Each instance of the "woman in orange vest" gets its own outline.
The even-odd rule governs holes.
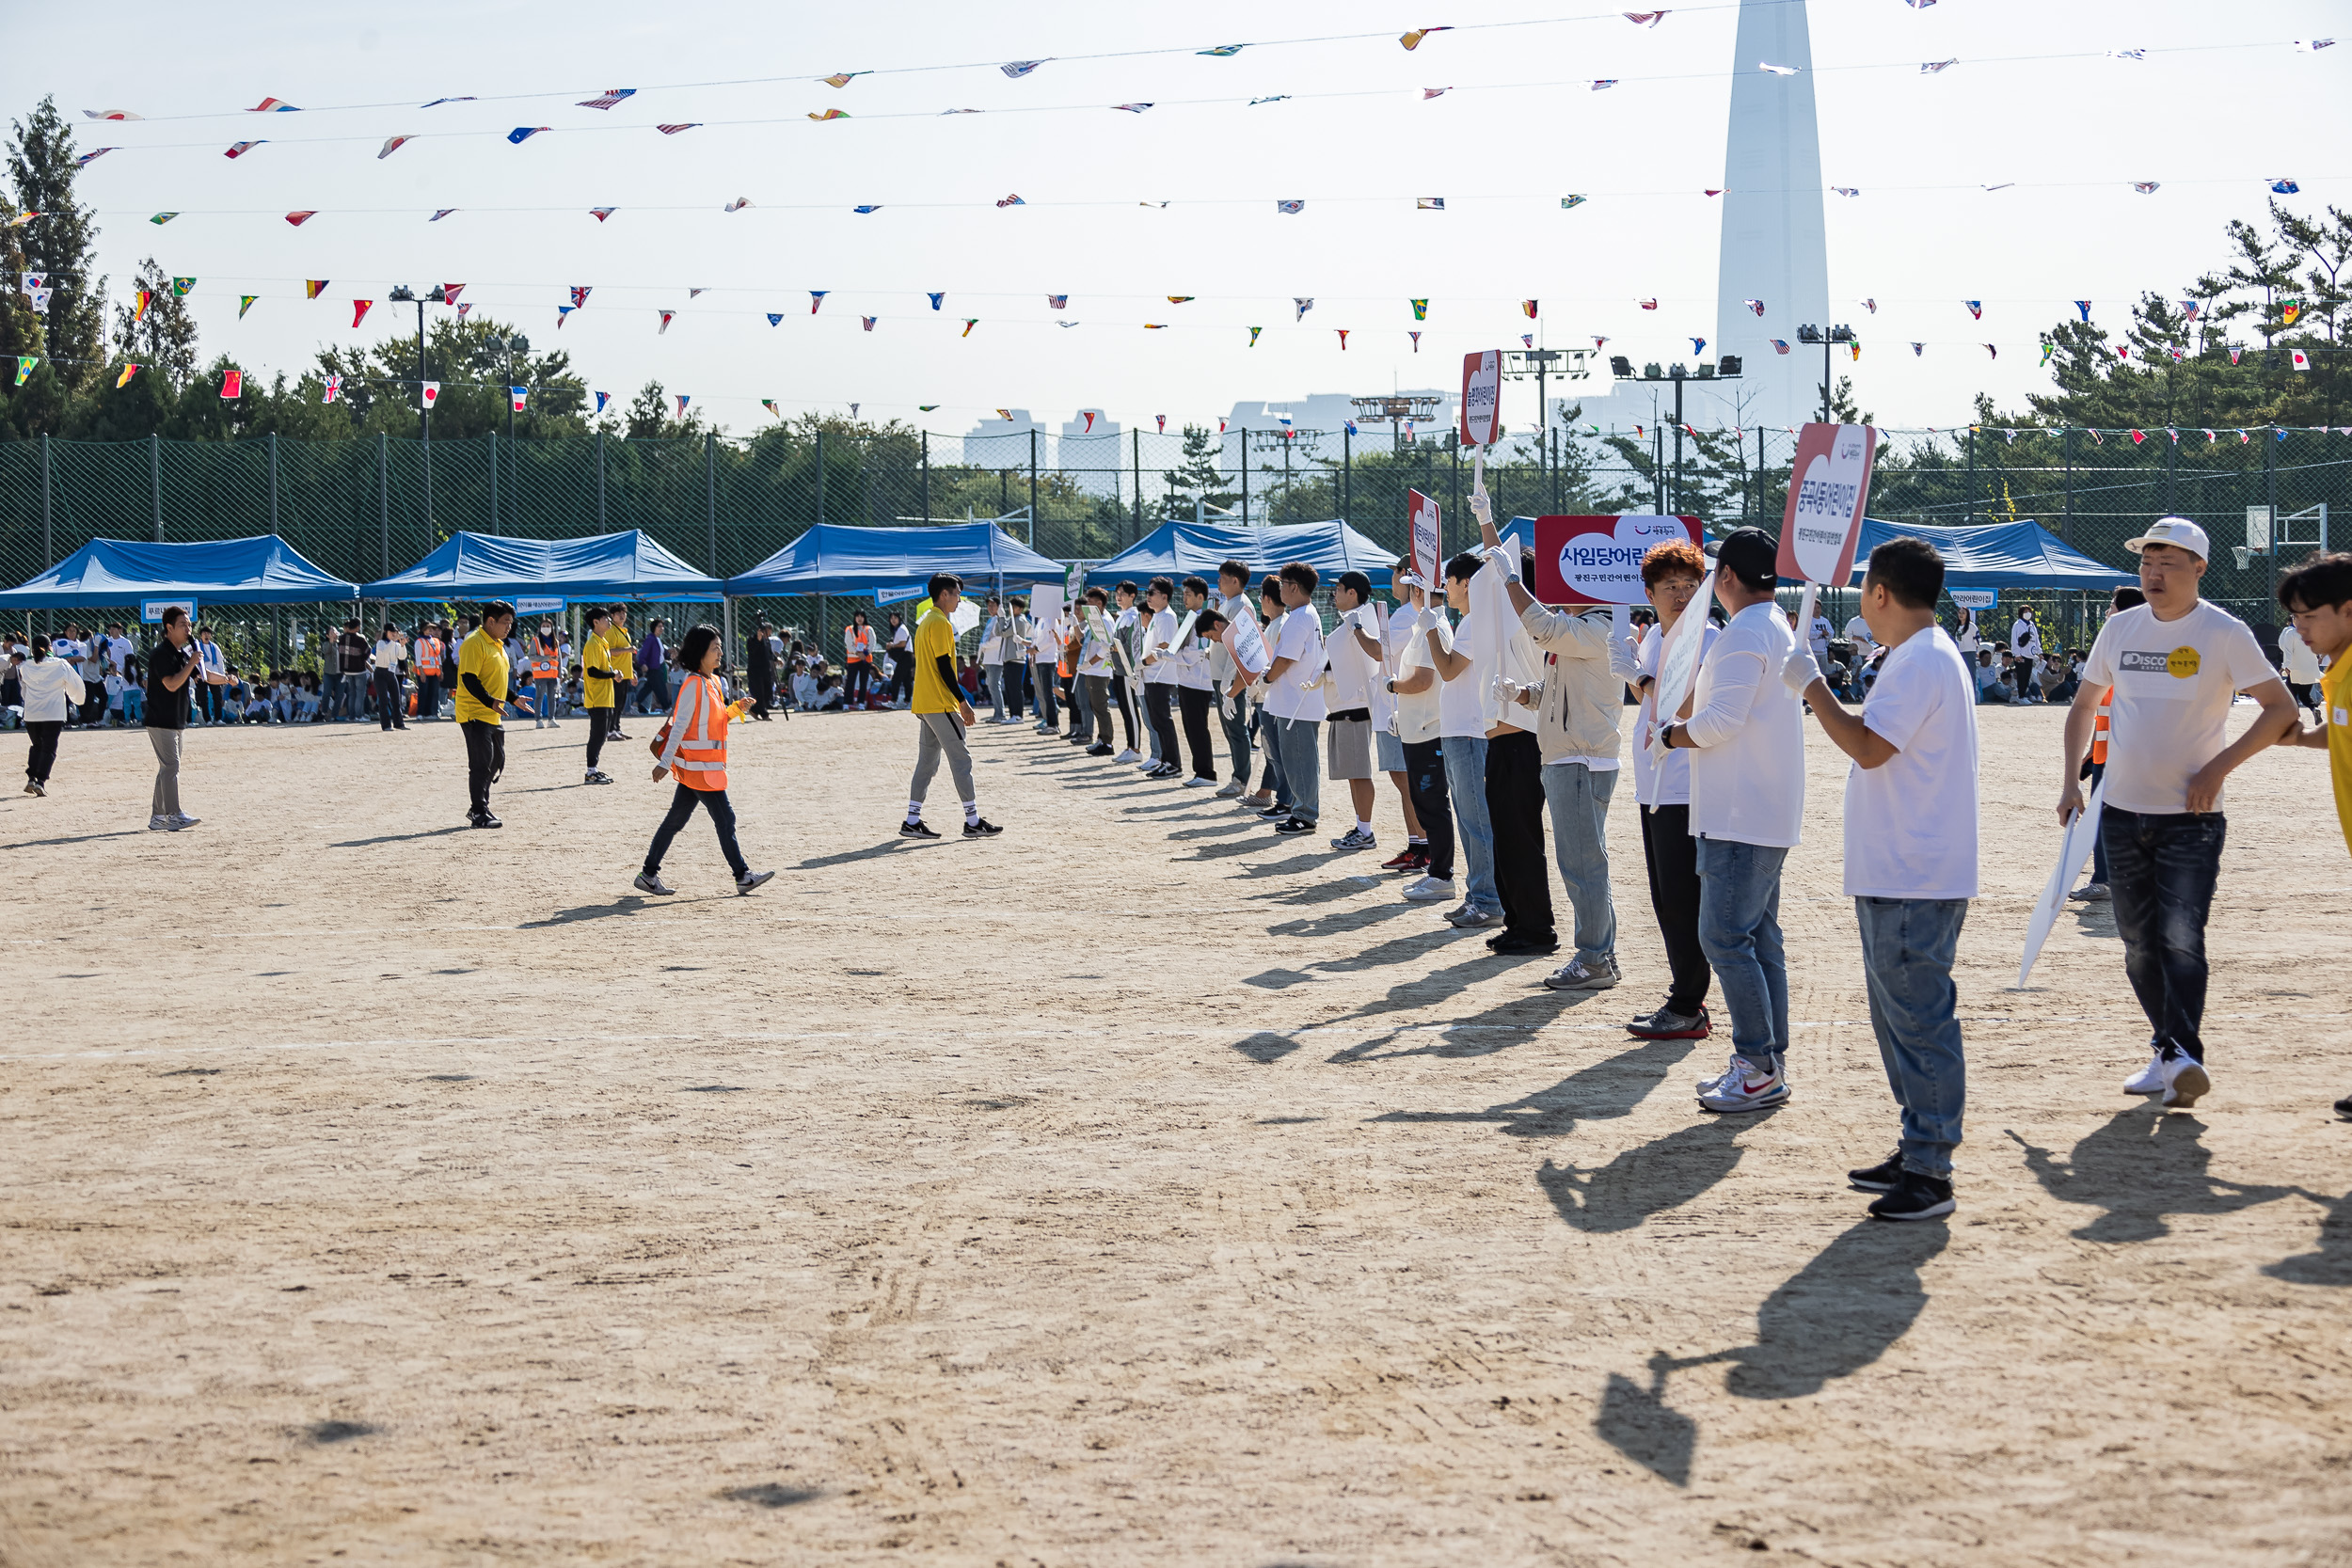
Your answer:
[[[530,654],[530,673],[536,695],[534,728],[555,727],[559,721],[554,718],[557,689],[563,674],[561,651],[554,624],[542,621]]]
[[[865,705],[868,689],[873,683],[878,639],[864,610],[853,611],[851,624],[845,629],[845,710]]]
[[[698,804],[707,808],[739,894],[749,894],[771,879],[774,872],[752,872],[737,843],[735,814],[726,793],[726,731],[731,721],[740,716],[748,703],[730,704],[723,697],[716,673],[723,653],[719,631],[707,625],[697,625],[684,638],[674,660],[684,673],[671,715],[658,742],[657,762],[651,773],[656,784],[675,770],[678,781],[669,811],[657,831],[634,887],[646,894],[666,895],[675,892],[658,876],[663,858]]]
[[[446,646],[436,623],[421,623],[412,642],[412,656],[417,673],[416,712],[421,721],[438,719]]]

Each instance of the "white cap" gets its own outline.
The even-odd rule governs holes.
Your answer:
[[[2125,541],[2125,548],[2137,554],[2150,545],[2169,545],[2184,549],[2202,560],[2210,560],[2210,545],[2206,532],[2200,525],[2185,517],[2167,515],[2151,524],[2144,534]]]

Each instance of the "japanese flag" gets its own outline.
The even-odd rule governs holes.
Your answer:
[[[2292,350],[2292,367],[2298,372],[2308,372],[2311,368],[2311,360],[2307,351],[2300,349]]]
[[[421,384],[421,406],[426,409],[430,409],[437,405],[440,388],[438,381],[426,381]]]

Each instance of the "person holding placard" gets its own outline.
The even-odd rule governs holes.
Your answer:
[[[1371,685],[1371,715],[1376,768],[1387,774],[1397,793],[1406,833],[1406,845],[1397,855],[1381,864],[1381,870],[1407,873],[1426,871],[1429,856],[1427,840],[1414,805],[1398,720],[1398,699],[1391,688],[1393,673],[1400,670],[1402,652],[1413,634],[1413,616],[1397,611],[1385,619],[1385,643],[1363,626],[1355,632],[1355,641],[1365,656],[1375,663]],[[1399,598],[1417,580],[1406,559],[1394,562],[1391,570]]]
[[[1660,738],[1666,748],[1691,750],[1691,821],[1702,885],[1698,934],[1733,1019],[1733,1049],[1724,1073],[1700,1085],[1701,1107],[1720,1113],[1752,1112],[1783,1103],[1790,1097],[1784,1053],[1789,1042],[1787,963],[1778,912],[1782,869],[1788,854],[1800,841],[1804,785],[1802,712],[1779,677],[1797,639],[1774,603],[1778,546],[1771,535],[1750,526],[1734,531],[1718,547],[1715,593],[1731,617],[1698,669],[1692,689],[1692,716],[1665,725]]]
[[[1230,780],[1216,793],[1217,799],[1238,799],[1248,791],[1252,749],[1248,732],[1248,705],[1235,687],[1240,669],[1226,639],[1218,636],[1209,641],[1208,670],[1213,690],[1217,696],[1220,723],[1230,755],[1232,771]],[[1218,567],[1218,599],[1216,609],[1220,622],[1227,626],[1248,613],[1247,595],[1248,574],[1246,564],[1230,559]]]
[[[1634,741],[1634,787],[1639,809],[1650,893],[1670,970],[1670,992],[1661,1007],[1626,1024],[1631,1036],[1652,1039],[1708,1038],[1712,1026],[1705,1005],[1712,976],[1698,932],[1702,887],[1696,865],[1696,843],[1690,827],[1690,758],[1678,752],[1656,752],[1658,681],[1666,639],[1686,613],[1698,615],[1699,657],[1702,661],[1719,635],[1704,604],[1692,604],[1708,568],[1698,546],[1684,539],[1652,546],[1642,561],[1645,593],[1659,618],[1645,632],[1638,650],[1639,674],[1634,686],[1640,700]]]
[[[1359,644],[1360,640],[1374,648],[1370,578],[1363,573],[1350,570],[1336,578],[1332,601],[1340,618],[1325,646],[1327,718],[1326,724],[1327,777],[1347,782],[1356,820],[1347,832],[1330,841],[1332,848],[1349,852],[1377,847],[1371,818],[1375,803],[1372,688],[1379,673],[1378,655]]]
[[[1207,583],[1198,576],[1189,576],[1181,583],[1185,614],[1173,653],[1175,691],[1185,742],[1192,759],[1193,772],[1184,787],[1217,787],[1218,782],[1207,715],[1215,697],[1208,647],[1203,641],[1199,619],[1207,610]]]
[[[1141,633],[1141,665],[1145,711],[1153,739],[1152,757],[1142,769],[1145,778],[1173,778],[1183,771],[1177,761],[1177,736],[1170,706],[1174,688],[1175,666],[1170,656],[1179,623],[1169,605],[1175,590],[1167,577],[1153,577],[1145,587]]]
[[[1263,671],[1252,673],[1248,688],[1263,758],[1257,793],[1245,799],[1242,804],[1258,813],[1262,819],[1276,822],[1287,820],[1294,808],[1283,776],[1275,721],[1265,704],[1271,690]],[[1261,640],[1270,666],[1287,613],[1279,578],[1270,574],[1260,583]]]
[[[1404,578],[1406,599],[1391,626],[1404,626],[1405,633],[1388,686],[1397,703],[1397,732],[1412,798],[1414,821],[1423,833],[1422,877],[1404,889],[1403,898],[1414,902],[1444,903],[1454,895],[1455,835],[1440,733],[1440,682],[1429,654],[1429,639],[1447,634],[1441,611],[1430,622],[1427,589],[1409,574]]]
[[[1978,742],[1973,681],[1965,658],[1934,619],[1946,565],[1931,544],[1904,536],[1875,547],[1860,591],[1861,611],[1886,657],[1859,716],[1847,712],[1824,681],[1819,662],[1807,650],[1793,651],[1781,670],[1784,686],[1808,705],[1830,740],[1851,759],[1844,800],[1844,894],[1855,900],[1871,1023],[1900,1117],[1899,1145],[1887,1161],[1848,1173],[1852,1187],[1880,1195],[1867,1208],[1873,1218],[1900,1221],[1934,1219],[1954,1211],[1951,1151],[1962,1142],[1966,1069],[1951,971],[1969,900],[1978,895]]]
[[[1622,977],[1615,956],[1616,921],[1609,877],[1606,821],[1620,766],[1622,689],[1640,673],[1629,641],[1615,633],[1616,614],[1569,614],[1544,606],[1514,577],[1504,586],[1521,626],[1546,659],[1543,684],[1532,696],[1538,705],[1542,792],[1550,817],[1554,853],[1573,910],[1575,954],[1544,982],[1554,990],[1597,990],[1614,988]],[[1483,493],[1470,498],[1488,550],[1503,548]]]
[[[2159,1096],[2165,1107],[2189,1107],[2211,1089],[2210,1060],[2201,1029],[2209,975],[2203,938],[2226,833],[2223,782],[2247,758],[2297,729],[2293,701],[2247,625],[2198,595],[2210,547],[2205,531],[2186,517],[2159,518],[2125,546],[2137,555],[2145,604],[2109,617],[2095,640],[2065,726],[2058,818],[2068,823],[2085,805],[2078,773],[2103,689],[2112,687],[2110,733],[2100,832],[2106,853],[2111,901],[2128,978],[2152,1028],[2150,1062],[2122,1086],[2126,1094]],[[2225,743],[2229,708],[2240,689],[2253,694],[2263,708],[2235,741]]]
[[[1443,762],[1459,853],[1468,872],[1463,902],[1443,917],[1458,928],[1496,927],[1505,922],[1496,880],[1494,834],[1486,798],[1487,732],[1494,728],[1491,669],[1480,673],[1476,654],[1481,645],[1476,620],[1470,610],[1470,582],[1483,564],[1478,555],[1465,550],[1447,562],[1445,569],[1446,604],[1461,618],[1449,630],[1442,611],[1432,606],[1419,617],[1425,657],[1438,677],[1439,754]]]
[[[1082,591],[1081,644],[1076,665],[1077,697],[1091,717],[1087,732],[1092,738],[1085,754],[1100,757],[1112,756],[1109,683],[1113,663],[1111,626],[1108,611],[1108,594],[1099,586],[1090,586]]]
[[[1112,759],[1115,764],[1129,765],[1143,761],[1144,752],[1137,743],[1139,731],[1143,726],[1138,663],[1142,617],[1138,610],[1139,591],[1132,580],[1120,580],[1112,591],[1113,674],[1109,690],[1122,726],[1124,746]]]
[[[1328,708],[1320,679],[1324,662],[1322,625],[1311,598],[1320,581],[1316,569],[1305,562],[1291,562],[1277,573],[1284,613],[1266,678],[1265,719],[1275,725],[1275,749],[1279,752],[1282,781],[1291,800],[1291,815],[1275,824],[1275,832],[1290,836],[1313,832],[1318,822],[1322,761],[1317,741]]]

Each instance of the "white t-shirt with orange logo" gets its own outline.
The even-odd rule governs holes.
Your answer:
[[[2084,686],[2114,686],[2106,781],[2106,805],[2132,812],[2155,815],[2185,814],[2188,779],[2225,748],[2228,711],[2235,694],[2279,677],[2244,622],[2202,600],[2187,615],[2163,622],[2145,605],[2116,614],[2104,625],[2083,671]]]

